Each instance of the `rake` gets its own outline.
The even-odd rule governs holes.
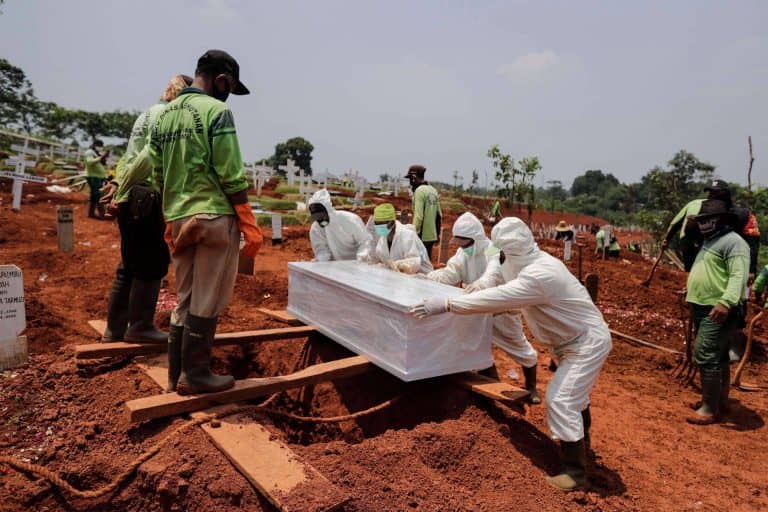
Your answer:
[[[685,354],[672,371],[672,376],[684,387],[690,385],[697,373],[697,368],[693,360],[692,354],[693,338],[693,324],[692,311],[685,301],[685,291],[677,291],[678,299],[678,303],[683,321],[685,344]]]

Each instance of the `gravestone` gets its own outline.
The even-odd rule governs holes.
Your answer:
[[[274,245],[282,243],[282,218],[280,214],[273,214],[271,218],[272,232],[272,244]]]
[[[22,272],[16,265],[0,265],[0,371],[15,367],[26,362],[28,358],[27,340],[25,336],[20,336],[26,327],[26,322]]]
[[[57,236],[59,249],[64,252],[72,252],[74,244],[73,227],[73,209],[69,206],[57,206]]]

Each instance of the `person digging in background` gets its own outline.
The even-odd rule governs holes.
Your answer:
[[[699,214],[694,218],[704,241],[688,275],[686,300],[691,305],[696,333],[694,349],[694,361],[699,369],[701,378],[702,400],[694,414],[685,419],[691,424],[706,425],[720,421],[727,407],[730,383],[728,352],[730,344],[742,319],[743,310],[740,306],[748,279],[749,261],[749,245],[731,229],[737,220],[736,216],[728,211],[726,203],[720,200],[707,200],[702,203]]]
[[[457,219],[452,228],[453,239],[460,247],[456,254],[449,259],[445,268],[435,270],[426,275],[428,279],[453,286],[463,284],[467,293],[493,287],[503,282],[499,254],[486,255],[486,251],[491,243],[486,235],[481,221],[471,213],[466,212]],[[493,318],[493,343],[506,352],[522,367],[525,380],[525,389],[530,392],[529,401],[537,405],[541,399],[536,387],[537,353],[528,341],[523,331],[520,313],[505,312],[495,314]],[[498,379],[495,365],[489,370],[488,375]]]
[[[102,140],[95,139],[92,145],[84,154],[86,177],[86,181],[90,189],[88,215],[89,218],[104,218],[103,206],[99,202],[101,195],[101,189],[107,175],[105,166],[109,155],[109,151],[102,152],[104,145]],[[95,215],[98,208],[99,215]]]
[[[166,106],[151,129],[149,143],[126,173],[118,191],[142,180],[150,170],[162,190],[163,212],[167,223],[166,236],[175,269],[179,301],[171,317],[171,329],[168,341],[169,373],[169,390],[176,389],[179,394],[193,394],[224,390],[234,385],[234,377],[213,375],[210,368],[212,347],[218,316],[230,302],[235,284],[241,231],[245,237],[244,256],[255,257],[263,240],[247,198],[248,187],[232,114],[224,102],[230,94],[243,95],[250,93],[239,79],[239,64],[227,53],[220,50],[209,50],[199,58],[192,86],[181,90],[178,97]]]
[[[559,360],[559,365],[546,391],[547,419],[553,438],[560,440],[564,470],[556,476],[547,478],[548,483],[562,490],[572,490],[585,485],[587,481],[587,455],[590,445],[589,429],[591,425],[590,394],[602,367],[612,347],[611,335],[602,315],[592,301],[587,291],[570,272],[561,261],[539,249],[529,228],[519,218],[509,217],[501,220],[492,230],[490,253],[500,251],[503,285],[452,298],[429,298],[412,308],[411,313],[418,318],[450,312],[457,314],[485,314],[520,310],[527,324],[538,341],[549,346]]]
[[[313,222],[309,234],[315,261],[364,260],[368,258],[371,238],[367,231],[361,218],[354,213],[343,211],[336,211],[332,205],[331,196],[327,190],[321,189],[314,193],[307,205]]]
[[[600,253],[604,248],[608,257],[619,257],[621,247],[613,233],[613,228],[607,227],[600,228],[595,235],[596,239],[596,245],[595,254]]]
[[[170,101],[174,100],[182,89],[191,84],[193,78],[178,74],[169,81],[158,102],[138,117],[134,124],[125,154],[121,160],[116,176],[108,185],[105,195],[101,199],[101,204],[109,203],[109,211],[116,211],[121,238],[121,261],[118,265],[109,298],[107,316],[107,326],[102,341],[124,340],[134,342],[167,343],[168,333],[158,330],[153,323],[162,279],[167,275],[170,256],[164,237],[165,225],[161,208],[159,193],[149,176],[143,183],[134,185],[116,197],[115,193],[123,179],[126,167],[131,165],[146,145],[149,138],[149,127],[154,125],[160,113]]]
[[[393,270],[410,274],[421,273],[425,274],[432,271],[433,267],[425,248],[415,231],[397,221],[395,208],[392,204],[386,203],[378,206],[374,209],[373,222],[375,238],[373,242],[373,248],[367,260],[371,263],[383,263]]]
[[[413,193],[413,225],[426,250],[431,261],[433,245],[438,241],[441,228],[441,212],[438,191],[426,182],[425,177],[426,168],[420,165],[412,165],[405,176],[409,180]]]

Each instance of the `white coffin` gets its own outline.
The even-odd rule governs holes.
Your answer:
[[[288,312],[307,324],[315,325],[320,332],[358,354],[366,356],[376,365],[405,381],[410,381],[487,367],[492,364],[491,345],[492,315],[461,316],[450,313],[419,320],[409,314],[410,307],[429,297],[453,297],[463,293],[461,289],[398,273],[384,268],[351,261],[333,262],[289,262],[289,283]]]

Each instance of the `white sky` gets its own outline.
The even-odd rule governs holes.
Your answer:
[[[145,109],[153,103],[172,73],[193,73],[197,57],[210,47],[228,50],[240,63],[241,77],[253,94],[230,99],[246,161],[271,155],[276,143],[300,135],[315,144],[313,169],[340,173],[352,167],[373,178],[384,172],[403,172],[412,162],[427,165],[429,179],[451,182],[451,172],[459,169],[468,184],[472,168],[493,175],[486,151],[494,142],[516,158],[538,154],[544,169],[540,180],[561,179],[566,186],[586,169],[600,168],[624,181],[636,181],[655,164],[664,164],[681,147],[716,165],[721,178],[746,182],[747,135],[752,135],[757,158],[753,175],[756,181],[768,184],[768,2],[653,1],[472,2],[374,1],[121,0],[7,0],[0,16],[0,54],[27,72],[39,97],[70,107],[96,110]]]

